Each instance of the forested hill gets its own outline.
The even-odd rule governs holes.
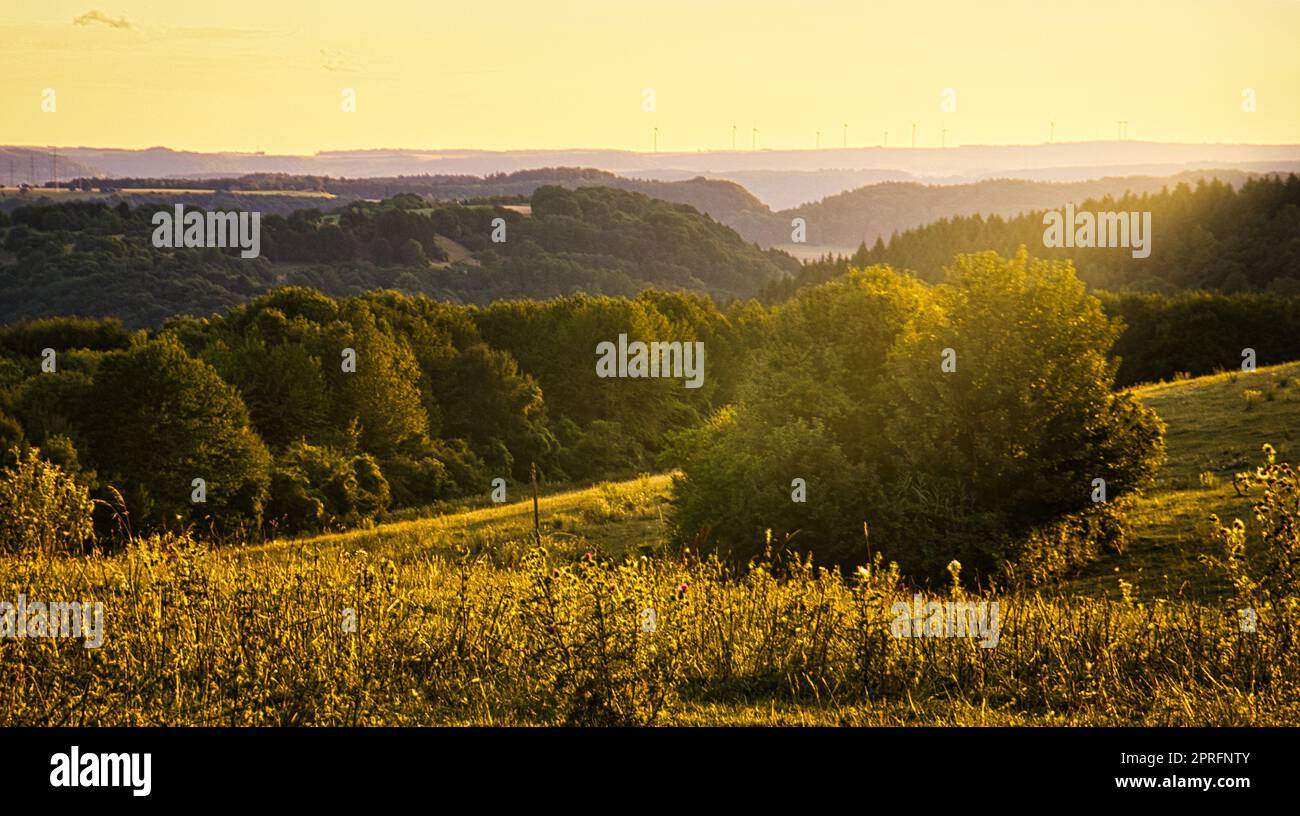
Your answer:
[[[792,208],[775,211],[738,182],[700,177],[671,181],[628,178],[592,168],[555,167],[485,175],[429,175],[365,178],[340,178],[272,173],[208,179],[164,178],[78,179],[75,186],[113,191],[133,205],[149,202],[143,195],[128,190],[166,190],[168,200],[182,200],[202,207],[258,207],[283,214],[309,204],[295,201],[293,196],[316,195],[337,197],[339,205],[359,199],[384,199],[408,192],[436,202],[478,199],[502,202],[530,196],[543,185],[573,189],[592,186],[617,188],[692,207],[737,231],[744,239],[766,247],[791,243],[792,218],[804,218],[809,246],[851,247],[944,218],[975,215],[1008,217],[1091,198],[1158,192],[1165,187],[1215,178],[1238,187],[1254,175],[1238,170],[1214,169],[1187,171],[1171,176],[1126,176],[1071,182],[994,179],[965,184],[934,185],[896,181],[875,183]]]
[[[1021,244],[1045,258],[1071,258],[1082,280],[1098,288],[1158,291],[1201,289],[1229,292],[1273,290],[1287,294],[1300,292],[1300,178],[1293,176],[1255,178],[1238,189],[1220,181],[1203,181],[1193,186],[1184,184],[1152,194],[1094,197],[1075,205],[1075,212],[1151,212],[1151,256],[1137,258],[1129,248],[1045,248],[1043,211],[1032,212],[1010,219],[977,216],[946,219],[901,234],[854,257],[857,264],[886,263],[918,272],[925,279],[938,280],[942,269],[955,254],[985,248],[1011,253]]]
[[[792,219],[798,217],[806,221],[808,245],[851,247],[889,237],[898,232],[923,226],[941,219],[970,216],[1010,218],[1024,213],[1063,206],[1089,199],[1158,192],[1181,183],[1195,184],[1211,178],[1237,187],[1254,176],[1238,170],[1198,170],[1167,177],[1151,176],[1110,177],[1078,182],[1051,182],[1010,179],[996,179],[958,185],[928,185],[912,182],[886,182],[866,186],[794,208],[774,213],[764,232],[745,235],[763,245],[790,243]],[[727,224],[724,214],[712,213]]]
[[[339,297],[385,287],[456,302],[484,303],[503,298],[542,298],[578,292],[631,296],[647,288],[704,292],[720,299],[752,296],[763,286],[799,269],[796,260],[780,252],[760,250],[726,227],[690,207],[623,190],[595,187],[569,190],[547,185],[536,190],[522,205],[434,203],[408,193],[379,202],[356,201],[330,214],[314,208],[261,218],[261,257],[242,259],[234,249],[157,249],[151,244],[153,214],[172,207],[167,203],[136,206],[90,201],[24,206],[0,217],[4,253],[0,253],[0,322],[52,315],[117,316],[130,326],[157,325],[174,313],[207,314],[228,308],[274,286],[299,284]]]
[[[974,216],[943,219],[896,235],[869,248],[862,246],[851,258],[806,265],[796,278],[777,282],[764,293],[769,300],[782,300],[798,289],[833,278],[853,266],[884,264],[913,271],[928,282],[942,280],[944,268],[955,254],[988,249],[1012,254],[1022,244],[1038,257],[1072,260],[1081,280],[1097,288],[1171,293],[1190,290],[1300,294],[1300,177],[1290,176],[1253,178],[1239,188],[1217,181],[1183,184],[1151,194],[1096,197],[1074,204],[1075,212],[1151,212],[1150,257],[1135,257],[1131,248],[1045,247],[1043,209],[1012,218]]]
[[[364,178],[337,178],[324,176],[263,173],[223,178],[162,178],[140,177],[108,178],[77,178],[72,183],[74,189],[106,192],[133,205],[148,203],[147,195],[136,190],[166,191],[167,200],[180,200],[203,207],[252,206],[246,202],[273,203],[272,211],[288,214],[282,207],[292,205],[295,196],[319,195],[337,198],[339,206],[359,199],[378,200],[405,194],[417,195],[434,202],[479,200],[505,203],[530,196],[543,186],[557,186],[569,189],[598,186],[637,192],[669,202],[689,205],[737,231],[749,241],[761,235],[780,235],[773,225],[774,213],[742,185],[722,179],[698,177],[676,181],[626,178],[607,171],[576,167],[554,167],[478,176],[449,174]],[[0,209],[14,209],[16,201],[0,202]],[[293,209],[308,206],[300,201]]]

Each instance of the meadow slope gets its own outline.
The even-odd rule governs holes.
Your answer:
[[[1243,631],[1225,585],[1199,561],[1216,550],[1204,516],[1247,516],[1248,501],[1235,495],[1233,473],[1259,463],[1262,442],[1273,442],[1282,458],[1295,456],[1290,434],[1300,410],[1299,364],[1144,387],[1139,394],[1168,422],[1169,459],[1155,488],[1138,502],[1133,544],[1057,586],[972,597],[956,586],[934,596],[946,601],[999,603],[1000,629],[994,648],[981,648],[974,638],[905,638],[891,633],[892,605],[913,591],[878,560],[849,576],[787,559],[741,571],[667,546],[663,511],[670,478],[661,475],[550,493],[539,501],[542,548],[535,547],[532,500],[451,509],[355,532],[212,550],[184,539],[149,539],[119,555],[78,558],[6,557],[0,564],[0,596],[101,601],[105,611],[103,646],[87,650],[76,640],[1,639],[0,672],[11,688],[0,705],[0,725],[754,724],[1293,725],[1300,722],[1300,661],[1291,620],[1261,607],[1258,631]]]
[[[1250,500],[1233,489],[1234,474],[1261,465],[1263,444],[1273,444],[1281,461],[1300,461],[1295,433],[1300,432],[1300,362],[1141,386],[1133,391],[1165,420],[1168,455],[1155,486],[1137,499],[1133,513],[1134,539],[1124,553],[1100,560],[1063,584],[1066,591],[1098,597],[1119,598],[1118,576],[1129,581],[1141,597],[1219,598],[1227,589],[1226,584],[1199,561],[1200,555],[1215,554],[1208,517],[1214,513],[1226,520],[1250,517]],[[564,550],[579,553],[591,550],[609,556],[663,553],[667,534],[663,520],[671,476],[662,474],[545,495],[539,503],[542,527]],[[361,548],[399,558],[406,550],[489,553],[500,563],[513,564],[532,541],[532,503],[527,497],[509,503],[450,510],[435,517],[380,525],[372,529],[267,544],[262,550],[290,554],[301,546]]]

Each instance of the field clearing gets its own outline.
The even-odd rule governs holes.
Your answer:
[[[295,190],[220,190],[213,188],[117,188],[111,191],[92,190],[32,188],[23,194],[17,187],[0,187],[0,196],[28,197],[38,195],[51,198],[64,197],[92,200],[104,199],[117,195],[212,195],[223,194],[243,196],[271,196],[310,199],[336,199],[337,195],[323,191]]]
[[[443,265],[449,265],[458,262],[468,262],[478,265],[478,261],[474,259],[471,251],[459,243],[451,239],[441,235],[435,236],[436,244],[448,255],[447,260]]]

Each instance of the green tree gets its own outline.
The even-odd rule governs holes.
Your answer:
[[[229,530],[259,524],[268,487],[270,458],[264,444],[250,426],[248,412],[237,391],[223,380],[212,366],[187,354],[176,339],[166,335],[106,356],[95,375],[84,431],[103,480],[122,489],[134,523],[150,525],[196,524]],[[195,479],[204,479],[204,503],[195,501]]]
[[[864,270],[801,293],[774,314],[767,339],[740,386],[737,409],[700,432],[684,435],[674,452],[683,472],[674,489],[674,520],[679,536],[690,541],[702,530],[715,530],[716,545],[737,555],[752,554],[754,531],[771,529],[778,540],[798,529],[793,545],[840,563],[862,562],[867,556],[862,524],[872,529],[871,543],[915,576],[937,576],[953,558],[984,575],[1015,555],[1023,536],[1038,525],[1089,509],[1096,479],[1105,479],[1109,501],[1149,483],[1163,454],[1162,425],[1151,411],[1113,389],[1114,365],[1106,355],[1118,332],[1065,263],[1031,260],[1023,250],[1010,260],[989,252],[956,258],[945,285],[929,289],[884,267]],[[780,498],[797,476],[808,483],[808,508]]]

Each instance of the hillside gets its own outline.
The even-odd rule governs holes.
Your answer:
[[[261,220],[259,257],[243,259],[234,250],[154,248],[150,218],[171,203],[131,204],[79,200],[25,205],[0,216],[0,241],[9,255],[0,257],[0,323],[60,314],[119,317],[129,326],[156,326],[175,314],[207,315],[242,302],[276,285],[302,285],[336,296],[387,288],[459,303],[482,303],[511,298],[545,298],[575,293],[633,296],[646,289],[704,292],[719,299],[744,298],[799,268],[796,260],[780,252],[761,250],[694,208],[615,188],[543,186],[513,203],[434,203],[407,193],[379,202],[357,200],[322,214],[320,204],[336,202],[303,200],[285,217],[268,208]],[[211,204],[261,210],[258,202],[232,200],[223,192]],[[527,215],[514,204],[529,203]]]
[[[905,174],[880,170],[740,171],[724,174],[661,173],[662,178],[623,175],[585,167],[551,167],[485,175],[422,175],[352,178],[268,173],[216,178],[125,177],[83,180],[86,184],[120,191],[110,201],[126,200],[134,206],[147,200],[147,191],[170,191],[167,197],[201,206],[231,206],[235,196],[247,197],[255,192],[268,198],[258,201],[286,215],[284,197],[291,194],[335,197],[339,203],[412,194],[435,201],[500,200],[530,196],[541,186],[572,188],[603,186],[641,193],[664,201],[688,205],[738,232],[746,240],[768,247],[791,245],[791,219],[802,218],[807,222],[807,241],[788,250],[816,256],[831,251],[846,255],[861,245],[946,218],[975,215],[1006,218],[1087,199],[1159,192],[1166,187],[1213,178],[1236,187],[1259,174],[1235,169],[1197,169],[1162,175],[1117,175],[1074,181],[1033,180],[1016,178],[915,180]],[[0,198],[0,209],[11,209],[22,202]]]
[[[1119,596],[1118,577],[1128,580],[1143,597],[1217,598],[1227,591],[1226,583],[1198,560],[1203,555],[1222,555],[1209,539],[1209,516],[1214,513],[1227,522],[1236,517],[1250,523],[1251,498],[1238,495],[1233,485],[1235,473],[1252,470],[1263,463],[1262,447],[1266,442],[1276,448],[1279,461],[1300,461],[1300,440],[1293,435],[1300,430],[1300,362],[1257,369],[1254,373],[1232,372],[1135,388],[1135,394],[1165,420],[1168,458],[1160,472],[1156,486],[1138,500],[1133,517],[1136,537],[1125,552],[1087,568],[1066,586],[1071,590],[1092,595]]]
[[[767,172],[772,182],[783,173],[792,173],[794,189],[806,189],[807,174],[828,171],[868,171],[955,182],[969,182],[987,178],[1028,178],[1057,181],[1131,174],[1163,175],[1202,167],[1237,167],[1260,171],[1277,170],[1300,161],[1300,147],[1293,144],[1211,144],[1104,140],[1039,144],[938,146],[937,141],[914,148],[876,146],[877,135],[848,134],[849,147],[785,150],[754,149],[639,152],[631,150],[573,149],[558,150],[386,149],[323,151],[310,155],[184,151],[158,147],[140,150],[86,147],[62,148],[59,155],[92,169],[95,176],[217,178],[263,172],[338,177],[400,177],[437,173],[480,176],[562,166],[579,166],[637,177],[675,178],[707,174],[745,183],[747,174]],[[852,177],[840,190],[855,187]]]
[[[807,243],[814,246],[843,246],[872,245],[878,238],[888,241],[891,235],[944,219],[973,215],[1008,218],[1032,211],[1060,207],[1090,199],[1154,193],[1181,183],[1194,184],[1202,179],[1217,179],[1237,187],[1253,176],[1237,170],[1202,170],[1182,172],[1171,176],[1111,176],[1100,179],[1073,182],[1033,181],[1004,178],[941,186],[907,182],[889,182],[873,184],[774,214],[769,230],[753,238],[766,245],[788,242],[792,217],[804,217],[808,226]]]
[[[1046,258],[1071,259],[1081,279],[1092,286],[1116,290],[1129,289],[1167,292],[1180,289],[1207,289],[1232,292],[1270,289],[1288,294],[1300,291],[1300,177],[1289,175],[1251,178],[1239,187],[1217,180],[1182,183],[1146,193],[1136,189],[1073,201],[1075,213],[1138,213],[1149,223],[1144,254],[1127,240],[1097,241],[1097,246],[1045,246],[1044,213],[1038,210],[1009,218],[974,216],[936,219],[931,223],[898,234],[856,254],[852,260],[859,265],[885,263],[914,271],[925,280],[940,281],[946,261],[955,253],[988,249],[1009,252],[1023,244]],[[1059,209],[1066,201],[1060,201],[1040,209]]]
[[[592,168],[553,167],[477,176],[437,174],[348,178],[280,173],[261,173],[218,178],[123,177],[78,179],[79,190],[48,191],[39,189],[24,195],[0,195],[0,211],[10,211],[31,202],[33,197],[58,193],[60,198],[102,200],[114,205],[123,200],[133,207],[161,199],[208,208],[259,209],[284,215],[303,206],[302,197],[320,198],[333,207],[357,201],[384,199],[404,194],[421,196],[431,202],[502,202],[527,199],[543,186],[556,186],[571,189],[600,186],[640,193],[667,202],[688,205],[734,229],[751,242],[773,231],[773,214],[770,208],[738,182],[701,176],[670,180],[631,178]]]
[[[1234,372],[1139,387],[1134,393],[1166,421],[1168,456],[1155,487],[1137,499],[1133,514],[1134,538],[1124,553],[1100,560],[1061,585],[1066,592],[1102,598],[1120,598],[1119,578],[1130,582],[1139,598],[1176,597],[1205,601],[1222,597],[1228,586],[1199,559],[1205,555],[1220,555],[1209,538],[1208,515],[1249,520],[1251,499],[1237,495],[1233,487],[1233,474],[1261,464],[1263,443],[1273,444],[1281,461],[1300,460],[1300,441],[1292,437],[1300,425],[1300,366],[1299,362],[1259,369],[1252,373]],[[452,555],[462,551],[486,555],[501,564],[515,564],[532,542],[532,504],[530,498],[517,498],[505,505],[452,506],[432,517],[381,525],[373,529],[272,543],[256,551],[287,558],[302,547],[361,549],[401,561],[416,552]],[[663,554],[667,538],[662,516],[670,484],[668,476],[658,475],[553,493],[540,500],[541,529],[572,557],[588,550],[615,557],[647,553]],[[1261,392],[1256,399],[1242,396],[1249,391]]]

